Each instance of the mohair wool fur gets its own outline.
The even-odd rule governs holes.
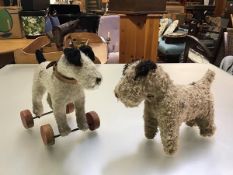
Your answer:
[[[62,136],[69,134],[71,130],[67,123],[66,116],[66,105],[69,103],[73,103],[75,107],[76,118],[78,127],[82,130],[86,130],[88,127],[85,115],[85,99],[84,88],[91,89],[99,86],[101,82],[102,76],[98,70],[93,62],[94,60],[94,54],[92,50],[89,46],[83,46],[84,50],[71,48],[66,48],[63,54],[57,63],[56,69],[59,74],[75,81],[78,81],[75,83],[71,83],[63,81],[56,77],[53,67],[47,67],[50,62],[46,61],[46,62],[41,52],[37,52],[37,61],[42,62],[35,71],[34,76],[33,82],[32,93],[33,113],[39,116],[43,113],[43,109],[42,98],[46,91],[48,94],[47,99],[48,103],[53,110],[54,115],[58,126],[59,131]],[[87,53],[85,49],[89,49]]]
[[[175,85],[166,72],[161,67],[150,61],[138,61],[126,66],[123,72],[123,76],[115,88],[115,96],[128,107],[134,107],[139,105],[144,99],[144,129],[146,138],[153,139],[159,129],[164,150],[168,154],[173,154],[177,149],[179,133],[179,128],[184,121],[189,126],[197,125],[199,127],[201,136],[212,136],[215,130],[214,119],[213,97],[210,91],[210,86],[214,78],[215,73],[209,69],[206,73],[199,81],[186,85]]]

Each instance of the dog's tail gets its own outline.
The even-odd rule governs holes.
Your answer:
[[[36,58],[39,64],[46,61],[45,57],[44,56],[42,51],[40,50],[36,50],[35,54],[36,56]]]
[[[209,69],[208,70],[205,74],[201,80],[203,83],[207,84],[211,84],[213,81],[215,76],[215,72]]]

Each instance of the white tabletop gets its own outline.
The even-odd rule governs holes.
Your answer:
[[[177,153],[173,156],[167,156],[163,151],[159,133],[153,141],[147,140],[144,136],[143,121],[142,117],[143,109],[143,104],[136,108],[127,108],[114,97],[113,90],[121,75],[123,65],[98,65],[103,75],[103,82],[99,89],[90,91],[86,91],[86,111],[95,110],[99,115],[101,119],[101,125],[99,129],[94,132],[89,131],[85,132],[75,132],[64,138],[58,138],[55,145],[51,147],[44,146],[39,133],[39,127],[44,124],[50,123],[57,134],[56,124],[53,115],[46,116],[36,121],[34,128],[27,130],[23,128],[19,115],[20,110],[27,108],[31,109],[31,91],[33,70],[36,65],[13,65],[7,66],[0,70],[0,154],[0,175],[84,175],[156,175],[154,174],[177,175],[232,175],[233,173],[233,111],[233,77],[211,65],[193,64],[161,64],[175,82],[181,84],[185,84],[200,79],[208,68],[216,71],[216,78],[213,84],[212,89],[215,99],[215,109],[217,130],[213,138],[204,138],[200,136],[198,128],[192,128],[182,125],[180,133],[179,148]],[[74,112],[68,119],[70,124],[73,128],[76,126],[75,121]],[[49,109],[46,103],[45,109]]]

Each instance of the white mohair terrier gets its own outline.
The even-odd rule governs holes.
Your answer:
[[[71,131],[66,119],[66,104],[73,103],[75,107],[76,118],[78,127],[82,130],[86,130],[88,126],[85,115],[85,99],[84,88],[89,89],[95,88],[101,84],[102,76],[98,70],[93,62],[95,58],[95,56],[90,46],[84,45],[79,48],[65,48],[64,53],[61,57],[57,62],[50,62],[46,61],[41,51],[36,50],[36,56],[39,63],[41,63],[36,70],[34,74],[32,93],[33,113],[38,116],[42,115],[43,111],[42,98],[46,91],[48,92],[47,100],[50,106],[53,110],[54,116],[55,116],[59,131],[62,136],[68,135]]]

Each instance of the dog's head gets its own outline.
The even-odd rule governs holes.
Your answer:
[[[151,61],[147,60],[148,61],[138,61],[131,64],[126,64],[123,70],[123,75],[120,81],[116,86],[114,92],[115,92],[115,96],[128,107],[132,107],[137,106],[144,100],[147,95],[146,89],[146,85],[148,84],[149,79],[148,77],[150,73],[155,72],[157,65]]]
[[[58,65],[58,71],[61,71],[65,76],[76,79],[81,86],[88,89],[93,88],[99,85],[101,85],[100,84],[102,80],[102,76],[94,63],[95,57],[94,53],[91,47],[87,45],[84,45],[79,48],[66,48],[64,49],[64,53],[61,59],[59,60]]]

